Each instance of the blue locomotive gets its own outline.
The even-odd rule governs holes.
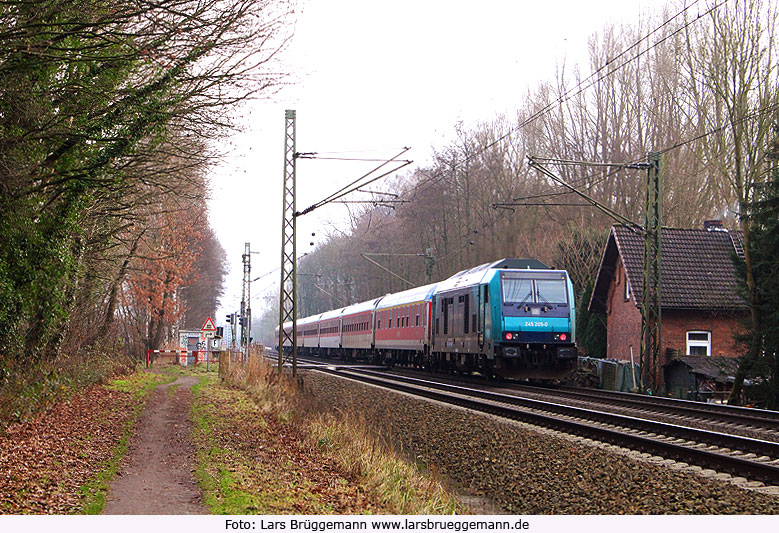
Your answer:
[[[466,270],[438,283],[403,291],[298,320],[297,347],[304,354],[337,356],[347,359],[359,359],[391,365],[396,364],[466,373],[477,372],[489,376],[540,379],[560,379],[576,367],[577,353],[575,345],[575,310],[572,284],[566,271],[550,269],[535,259],[503,259]],[[291,324],[287,323],[284,330],[291,332]],[[291,349],[285,341],[284,350]]]
[[[566,271],[552,270],[534,259],[504,259],[461,272],[437,284],[432,300],[433,322],[430,349],[431,365],[465,372],[478,371],[483,374],[520,378],[549,379],[562,378],[575,368],[577,359],[575,343],[575,310],[572,284]]]

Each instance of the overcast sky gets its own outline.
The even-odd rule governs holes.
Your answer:
[[[226,313],[239,310],[242,278],[241,254],[247,241],[258,254],[252,254],[252,279],[280,266],[281,198],[284,157],[284,113],[287,108],[297,110],[297,148],[299,152],[349,152],[352,157],[391,157],[406,145],[413,149],[404,156],[422,165],[453,136],[454,125],[461,120],[467,127],[505,113],[511,117],[529,88],[553,77],[559,65],[580,63],[585,75],[590,74],[585,62],[588,37],[611,22],[631,23],[666,6],[666,0],[547,0],[542,2],[522,0],[395,0],[389,3],[361,0],[299,0],[294,38],[281,60],[292,81],[271,98],[247,104],[242,110],[244,130],[232,138],[233,153],[212,175],[211,222],[228,255],[230,269],[221,308],[215,318],[221,324]],[[329,195],[367,171],[365,163],[299,160],[297,167],[297,203],[299,211]],[[308,242],[322,243],[333,228],[343,228],[347,213],[345,205],[332,205],[298,219],[298,256],[312,249]],[[262,295],[280,280],[277,271],[252,284],[252,307],[255,320],[262,312]]]

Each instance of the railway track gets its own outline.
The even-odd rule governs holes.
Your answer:
[[[448,376],[441,376],[442,381],[466,386],[483,387],[489,390],[506,392],[512,394],[523,394],[536,399],[548,400],[554,402],[569,402],[575,405],[585,404],[608,410],[620,409],[634,412],[636,416],[677,418],[682,423],[698,422],[721,427],[723,432],[736,431],[746,431],[755,434],[761,433],[770,440],[779,441],[779,412],[773,411],[730,406],[611,391],[558,386],[549,386],[507,382],[500,383],[483,379],[465,379]],[[431,377],[429,373],[413,369],[393,369],[393,373],[424,379]]]
[[[706,403],[612,391],[581,389],[570,387],[549,387],[529,385],[521,385],[514,388],[519,391],[552,393],[557,396],[588,401],[597,400],[624,407],[710,420],[715,420],[727,423],[766,429],[779,432],[779,412],[774,411]]]
[[[339,368],[319,362],[312,369],[346,378],[491,414],[615,445],[653,455],[773,485],[779,485],[779,443],[724,433],[703,430],[689,427],[555,403],[405,376],[393,375],[372,370]]]
[[[637,412],[639,416],[666,415],[689,421],[700,421],[720,425],[724,433],[733,428],[750,428],[758,432],[769,432],[775,441],[779,441],[779,412],[714,404],[619,392],[569,387],[536,385],[513,382],[496,382],[483,379],[463,379],[445,375],[431,374],[425,371],[405,368],[386,370],[384,376],[390,373],[419,378],[425,380],[434,380],[448,383],[461,384],[466,387],[480,386],[495,391],[508,391],[512,393],[526,393],[537,399],[548,400],[555,403],[565,400],[598,404],[608,408],[619,407]],[[347,368],[355,366],[338,361],[304,358],[300,361],[305,365],[328,365],[337,368]],[[365,370],[377,367],[365,365]]]

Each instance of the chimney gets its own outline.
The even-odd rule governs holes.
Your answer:
[[[722,220],[718,220],[708,220],[704,221],[703,226],[706,231],[724,231],[723,224]]]

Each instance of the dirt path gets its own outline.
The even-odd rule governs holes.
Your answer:
[[[192,398],[190,389],[198,380],[192,376],[180,378],[173,383],[159,386],[154,392],[144,413],[140,418],[136,432],[131,441],[130,448],[110,489],[103,514],[203,514],[207,513],[201,502],[201,492],[193,477],[192,459],[194,451],[190,436],[191,425],[189,414]]]

